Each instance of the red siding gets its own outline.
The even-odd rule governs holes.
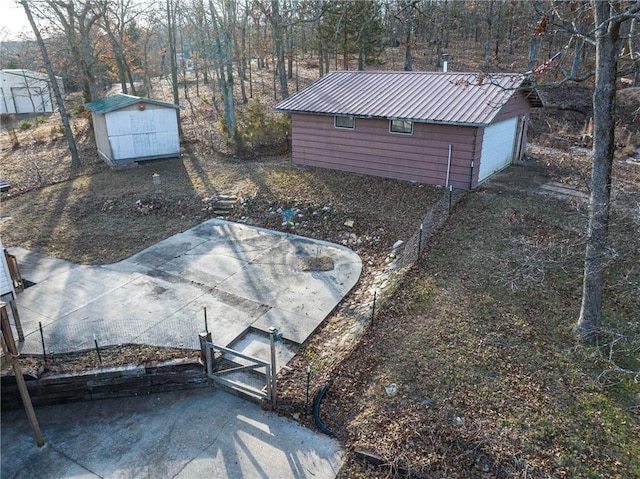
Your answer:
[[[509,118],[513,118],[515,116],[527,115],[528,116],[530,108],[529,104],[522,92],[518,92],[502,107],[500,111],[493,120],[492,123],[496,123]]]
[[[419,182],[428,184],[445,185],[446,180],[449,144],[453,145],[450,169],[450,185],[457,188],[469,188],[473,173],[477,182],[477,158],[474,172],[471,168],[471,158],[480,156],[480,148],[474,144],[475,127],[455,126],[415,123],[413,135],[389,133],[389,120],[367,119],[356,118],[354,130],[334,128],[334,116],[292,114],[292,158],[294,163],[298,164]]]

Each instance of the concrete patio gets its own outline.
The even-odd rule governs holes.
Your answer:
[[[297,345],[303,343],[356,283],[361,273],[362,263],[356,253],[342,246],[292,235],[214,219],[166,239],[121,262],[102,266],[82,266],[18,248],[8,249],[18,260],[23,278],[36,284],[17,295],[17,304],[26,339],[18,346],[22,353],[43,353],[39,328],[41,323],[47,354],[84,350],[94,347],[94,336],[101,346],[133,343],[198,349],[197,334],[205,329],[204,312],[206,308],[208,326],[215,344],[232,347],[239,343],[246,353],[261,356],[268,343],[268,329],[273,326],[277,327],[286,341],[278,346],[279,364],[286,364]],[[300,260],[320,255],[330,257],[334,268],[327,271],[303,271]]]

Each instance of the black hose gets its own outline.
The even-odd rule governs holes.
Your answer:
[[[314,421],[316,425],[321,431],[329,436],[334,436],[333,432],[325,426],[319,416],[320,404],[326,393],[329,389],[333,381],[329,381],[326,385],[322,387],[320,391],[316,395],[314,400],[313,413]]]

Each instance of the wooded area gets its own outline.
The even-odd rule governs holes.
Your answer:
[[[229,137],[233,136],[235,126],[234,101],[247,102],[256,88],[252,72],[263,69],[273,72],[272,97],[277,100],[290,95],[288,80],[297,80],[300,66],[315,68],[318,76],[335,69],[374,69],[439,70],[446,54],[450,59],[450,67],[460,71],[507,71],[545,74],[543,81],[583,80],[593,75],[595,62],[593,16],[589,1],[554,2],[539,0],[528,2],[495,0],[478,2],[430,0],[362,1],[202,0],[154,2],[150,3],[134,0],[104,1],[75,1],[37,0],[27,2],[44,40],[55,72],[63,77],[69,91],[82,90],[84,102],[95,100],[113,83],[120,84],[123,93],[154,97],[153,78],[163,77],[171,81],[176,101],[188,102],[192,96],[210,95],[217,111],[221,99]],[[639,79],[638,60],[637,18],[630,18],[621,27],[621,69],[636,85]],[[21,42],[4,49],[3,67],[44,70],[43,61],[33,42]],[[472,58],[465,54],[465,49],[484,53]]]

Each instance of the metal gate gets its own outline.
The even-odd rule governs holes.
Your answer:
[[[275,347],[274,342],[280,338],[276,328],[270,328],[270,361],[250,356],[230,348],[217,345],[201,335],[200,340],[204,352],[207,371],[207,376],[217,385],[237,391],[249,399],[259,401],[264,399],[270,402],[274,407],[276,398],[276,380]]]

